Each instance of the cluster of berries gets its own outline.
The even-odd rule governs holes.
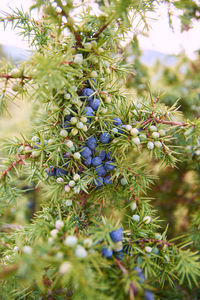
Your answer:
[[[117,259],[122,260],[123,258],[123,246],[122,242],[123,236],[123,230],[124,229],[120,228],[116,230],[115,230],[110,233],[110,237],[114,244],[114,245],[113,249],[104,247],[102,250],[102,256],[108,259],[112,257],[113,255],[113,250],[115,253],[115,257],[116,255]]]

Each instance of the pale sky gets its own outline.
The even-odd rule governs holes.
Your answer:
[[[148,15],[158,20],[150,20],[150,31],[147,37],[141,35],[139,38],[140,45],[142,49],[149,49],[158,51],[169,54],[177,54],[184,50],[189,57],[194,58],[194,51],[200,49],[200,40],[199,36],[200,30],[200,22],[195,22],[194,27],[190,30],[186,32],[181,33],[180,30],[181,25],[179,19],[176,17],[173,18],[174,32],[169,28],[168,21],[167,11],[166,7],[163,3],[157,10],[157,13],[152,16],[152,14]],[[0,26],[0,44],[16,46],[22,48],[28,48],[28,44],[18,35],[16,31],[12,31],[8,26],[5,33],[2,24]],[[24,11],[27,11],[32,1],[30,0],[1,0],[0,11],[8,11],[9,7],[14,8],[19,7],[17,8],[23,7]],[[173,12],[177,15],[178,11]]]

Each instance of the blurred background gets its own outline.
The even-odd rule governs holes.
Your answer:
[[[133,70],[135,74],[127,77],[126,88],[135,94],[137,99],[143,99],[148,96],[148,87],[149,82],[154,96],[164,93],[160,101],[172,106],[179,98],[180,109],[186,117],[192,119],[200,116],[200,88],[199,84],[200,78],[200,41],[199,37],[200,25],[197,17],[190,22],[193,11],[190,6],[185,11],[184,22],[181,22],[180,16],[183,12],[177,8],[169,6],[163,3],[157,8],[155,13],[148,13],[149,31],[143,32],[143,27],[133,25],[133,31],[129,37],[134,35],[133,40],[127,48],[126,62],[133,64]],[[149,194],[153,199],[152,203],[158,210],[165,224],[170,224],[169,235],[173,236],[187,232],[194,235],[194,242],[197,229],[195,223],[196,213],[200,202],[199,178],[200,174],[200,157],[197,153],[200,146],[200,140],[196,139],[191,142],[191,149],[184,149],[184,153],[187,157],[187,161],[183,160],[178,163],[178,169],[169,168],[161,168],[157,162],[146,159],[146,163],[159,178]],[[0,119],[1,137],[11,137],[32,132],[33,124],[34,108],[28,98],[18,100],[14,103],[9,103],[9,114],[4,114]],[[21,38],[18,31],[8,26],[5,31],[0,23],[0,58],[9,60],[15,65],[28,59],[32,50],[27,42]],[[25,206],[20,205],[16,209],[12,209],[7,213],[8,222],[18,222],[17,218],[21,219],[19,223],[27,222],[33,214],[37,205],[38,190],[34,188],[31,193],[27,190],[24,199]],[[32,0],[1,0],[1,10],[0,15],[13,9],[21,7],[26,12],[32,4]],[[25,190],[34,187],[34,181],[32,186],[26,186],[22,178],[18,185]],[[191,219],[193,219],[194,226],[190,228]],[[92,5],[92,1],[86,1]],[[169,18],[169,11],[172,17]]]

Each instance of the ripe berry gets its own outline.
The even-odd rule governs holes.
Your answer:
[[[95,171],[96,169],[96,174],[99,176],[105,176],[107,172],[106,173],[106,169],[102,166],[98,166],[100,167],[96,167]],[[104,180],[105,182],[105,179]]]
[[[110,142],[111,136],[106,132],[102,133],[101,133],[99,138],[101,143],[106,144],[108,144]]]
[[[91,117],[94,115],[94,112],[92,108],[88,106],[86,106],[83,111],[84,112],[86,116]]]
[[[107,171],[112,171],[115,167],[113,164],[115,163],[112,161],[108,161],[106,162],[105,162],[104,166]]]
[[[81,156],[86,159],[93,154],[92,153],[92,152],[89,147],[83,147],[81,150]]]
[[[106,155],[106,157],[109,161],[111,158],[111,152],[107,152]]]
[[[102,160],[103,161],[104,160],[106,156],[106,153],[103,149],[102,151],[98,151],[98,155]]]
[[[56,168],[55,168],[52,166],[50,166],[50,167],[46,169],[47,174],[50,176],[55,176],[56,174]]]
[[[122,260],[123,260],[124,255],[123,251],[117,251],[115,254],[116,258],[121,261]]]
[[[86,97],[87,99],[87,101],[91,101],[94,97],[93,94],[94,94],[94,90],[93,90],[89,88],[84,88],[81,93],[83,97]]]
[[[92,157],[90,155],[88,158],[84,160],[84,164],[88,167],[90,166],[92,161]]]
[[[112,184],[112,180],[110,176],[106,176],[104,179],[105,184]]]
[[[34,149],[38,149],[40,147],[37,147],[41,145],[40,144],[39,142],[35,142],[35,144],[39,145],[38,146],[34,145],[33,146]]]
[[[60,168],[57,168],[56,171],[56,176],[59,176],[60,177],[67,174],[67,171],[64,170]]]
[[[113,118],[114,123],[113,121],[113,123],[115,126],[119,126],[122,125],[122,122],[120,118]]]
[[[98,157],[93,158],[92,161],[92,165],[96,167],[102,164],[102,159],[101,158],[97,156]]]
[[[89,102],[89,106],[94,110],[97,111],[101,102],[99,99],[94,99]]]
[[[145,296],[145,300],[154,300],[154,295],[151,291],[147,290],[146,289],[144,296]]]
[[[115,230],[110,233],[110,236],[113,242],[117,242],[122,241],[123,235],[123,230],[124,229],[120,228],[116,230]]]
[[[86,144],[91,150],[95,150],[97,145],[97,141],[95,137],[90,137],[89,139],[88,137]]]
[[[102,256],[106,258],[108,258],[112,257],[113,253],[113,250],[112,249],[104,248],[102,250]]]
[[[98,176],[95,180],[95,184],[98,188],[99,187],[103,185],[103,178],[99,176],[99,178]]]

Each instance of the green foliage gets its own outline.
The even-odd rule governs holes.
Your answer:
[[[3,299],[132,299],[143,299],[147,290],[152,291],[158,299],[164,299],[162,293],[167,287],[170,297],[176,294],[175,287],[180,286],[181,293],[188,292],[197,286],[200,274],[198,244],[193,241],[199,230],[199,216],[193,212],[193,224],[191,237],[182,236],[168,239],[168,231],[159,219],[156,205],[156,211],[150,204],[152,200],[149,189],[157,179],[156,168],[166,176],[167,172],[179,164],[182,158],[189,164],[185,149],[196,145],[200,131],[199,119],[191,117],[187,121],[175,101],[167,105],[165,96],[153,92],[144,88],[143,98],[136,99],[133,91],[126,88],[127,73],[133,75],[132,66],[127,65],[123,47],[119,44],[130,28],[132,19],[138,16],[146,24],[145,13],[153,8],[154,1],[101,1],[97,3],[101,14],[95,17],[89,7],[80,13],[80,19],[76,20],[77,9],[74,2],[52,1],[37,0],[32,8],[43,9],[44,15],[41,21],[34,21],[29,14],[25,14],[19,10],[4,15],[1,20],[5,25],[9,22],[21,29],[22,34],[35,46],[35,52],[29,60],[16,70],[11,65],[3,66],[1,78],[4,85],[3,94],[8,96],[11,101],[15,101],[16,97],[26,96],[34,108],[34,130],[29,134],[22,134],[20,138],[8,139],[3,142],[1,150],[6,159],[2,160],[0,186],[2,222],[0,251],[2,255],[0,275]],[[82,149],[90,136],[98,139],[96,151],[104,151],[111,156],[109,166],[113,166],[108,184],[103,174],[104,185],[98,187],[98,168],[87,167],[83,159]],[[141,71],[148,79],[148,72],[139,62],[139,51],[135,37],[135,66],[136,78],[134,86],[146,84],[148,80],[142,81]],[[88,87],[93,90],[90,96],[99,99],[99,106],[89,115],[86,109],[91,100],[85,98],[83,91]],[[178,84],[179,76],[170,75],[171,70],[165,69],[164,77],[171,86]],[[123,227],[123,237],[117,241],[109,234]],[[26,201],[33,210],[27,218],[22,208]],[[106,258],[102,251],[105,247],[114,252],[110,259]],[[111,140],[105,143],[100,139],[105,132]],[[23,222],[17,226],[17,217],[20,209]],[[141,280],[141,275],[135,267],[141,268],[145,278]],[[116,126],[114,118],[120,118],[122,124]],[[11,215],[10,208],[15,206],[15,216]],[[5,107],[8,99],[4,98]],[[13,87],[13,82],[18,85]]]

